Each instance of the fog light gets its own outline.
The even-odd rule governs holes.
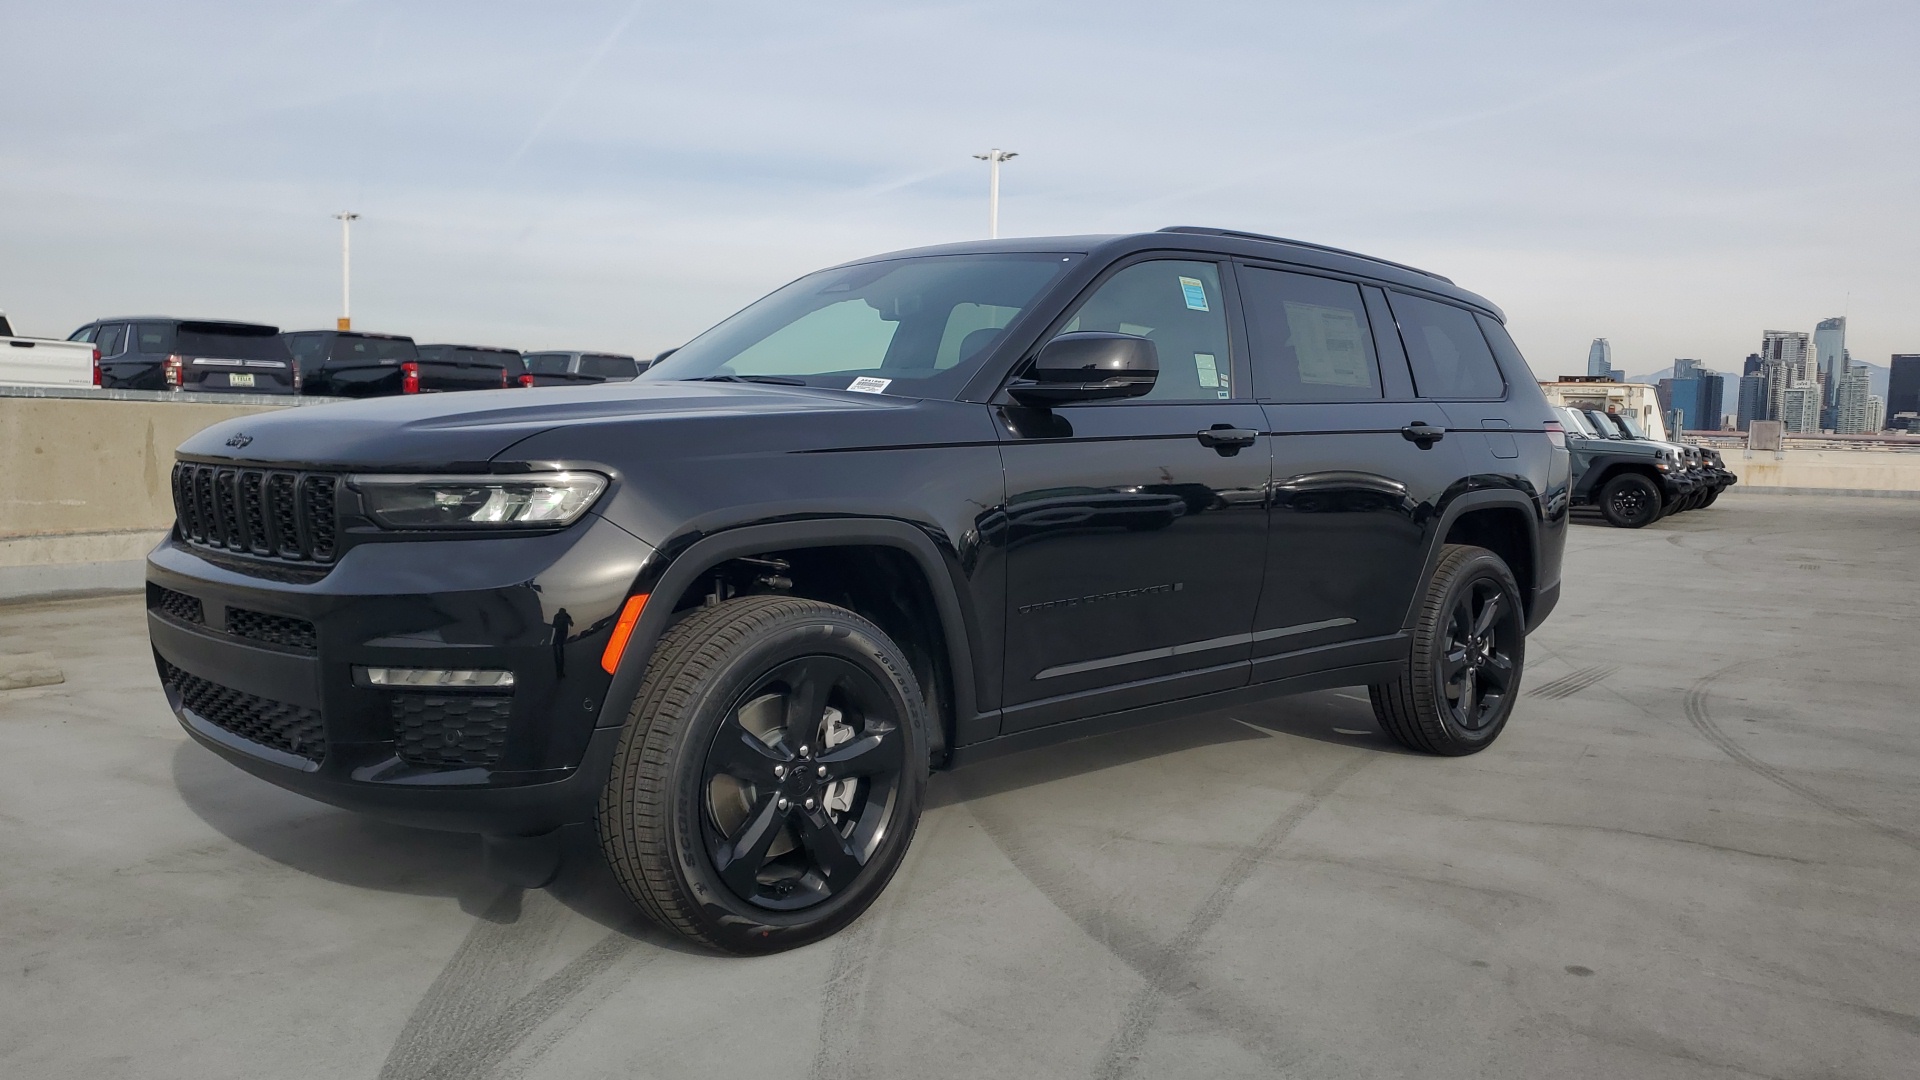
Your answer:
[[[515,681],[514,673],[509,670],[395,668],[387,667],[355,667],[356,676],[367,685],[387,687],[430,688],[511,688]]]

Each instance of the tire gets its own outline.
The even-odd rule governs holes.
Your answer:
[[[1384,732],[1411,750],[1446,756],[1464,756],[1487,748],[1503,730],[1519,692],[1524,665],[1525,623],[1518,586],[1507,565],[1491,551],[1473,546],[1447,545],[1422,598],[1412,637],[1408,666],[1398,678],[1369,686],[1374,713]],[[1487,602],[1495,604],[1493,614],[1479,626]],[[1485,691],[1488,684],[1498,687],[1493,695]]]
[[[1724,489],[1717,487],[1710,490],[1698,506],[1702,509],[1707,508],[1714,504],[1714,503]]]
[[[1658,519],[1666,508],[1659,489],[1651,479],[1639,473],[1623,473],[1608,480],[1603,487],[1598,500],[1598,509],[1611,526],[1624,528],[1640,528]]]
[[[855,920],[883,891],[905,854],[918,821],[927,773],[926,707],[905,656],[880,629],[851,611],[816,601],[757,595],[698,609],[661,636],[628,717],[596,818],[602,848],[623,891],[661,925],[709,947],[740,954],[774,953],[827,937]]]

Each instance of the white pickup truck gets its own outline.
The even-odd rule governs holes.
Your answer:
[[[99,385],[98,351],[90,343],[16,337],[4,312],[0,312],[0,385],[44,387],[86,387]]]

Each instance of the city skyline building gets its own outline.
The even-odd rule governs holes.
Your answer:
[[[1845,370],[1839,377],[1840,385],[1835,389],[1832,430],[1838,434],[1877,434],[1884,422],[1884,402],[1871,392],[1869,374],[1864,366]]]
[[[1822,399],[1817,378],[1817,367],[1809,333],[1798,331],[1769,330],[1764,332],[1760,355],[1762,359],[1762,375],[1765,381],[1766,412],[1755,419],[1781,420],[1789,432],[1813,432],[1818,430],[1820,408]],[[1810,401],[1812,410],[1811,417],[1805,412]],[[1788,394],[1794,394],[1792,406],[1788,402]]]
[[[1888,389],[1884,403],[1885,415],[1890,418],[1901,413],[1920,413],[1920,354],[1894,354],[1890,357]]]
[[[1587,368],[1588,377],[1611,378],[1613,369],[1611,348],[1608,339],[1601,337],[1593,340],[1589,352]]]
[[[1841,316],[1824,319],[1817,323],[1813,336],[1814,363],[1822,389],[1822,427],[1834,427],[1833,412],[1839,380],[1847,369],[1847,357],[1845,348],[1846,318]]]
[[[1743,432],[1749,430],[1753,420],[1765,420],[1766,382],[1755,364],[1754,369],[1739,379],[1736,407],[1736,429]],[[1750,361],[1758,358],[1750,356]]]

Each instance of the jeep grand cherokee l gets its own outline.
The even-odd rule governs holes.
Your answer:
[[[375,399],[228,421],[184,443],[172,476],[179,521],[148,559],[150,637],[167,697],[190,736],[241,768],[314,798],[413,824],[479,832],[504,851],[573,823],[591,823],[622,887],[639,907],[688,938],[734,952],[769,952],[820,938],[853,921],[886,885],[913,837],[928,771],[1095,732],[1326,687],[1366,685],[1383,731],[1416,751],[1458,755],[1485,749],[1508,724],[1523,677],[1526,637],[1557,601],[1569,498],[1565,437],[1492,303],[1434,274],[1312,244],[1185,227],[1142,235],[996,240],[882,255],[805,276],[739,312],[628,384]]]

